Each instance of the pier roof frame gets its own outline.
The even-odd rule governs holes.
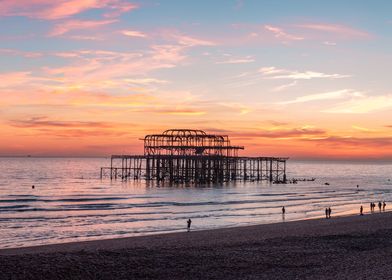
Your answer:
[[[169,129],[160,134],[150,134],[145,136],[143,140],[144,142],[144,151],[145,155],[170,154],[174,154],[187,155],[191,156],[197,154],[228,156],[238,156],[238,151],[245,148],[242,146],[234,146],[230,144],[229,136],[225,135],[209,134],[202,130],[182,129]]]

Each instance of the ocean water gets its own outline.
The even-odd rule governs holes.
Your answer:
[[[387,210],[392,208],[392,162],[366,162],[288,161],[288,178],[316,178],[315,182],[298,182],[298,184],[270,184],[266,182],[245,182],[200,186],[159,186],[155,183],[146,184],[142,181],[120,182],[122,181],[99,180],[100,167],[109,165],[110,159],[100,158],[0,158],[0,248],[17,247],[86,240],[101,239],[182,231],[186,230],[186,220],[191,217],[193,230],[249,225],[324,217],[324,208],[332,207],[332,216],[358,213],[361,204],[368,211],[370,202],[387,201]],[[286,215],[282,218],[281,209],[284,205],[286,209]]]

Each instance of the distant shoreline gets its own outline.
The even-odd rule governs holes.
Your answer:
[[[373,163],[392,164],[392,159],[386,158],[379,158],[381,159],[371,158],[367,159],[367,158],[362,159],[360,158],[354,158],[350,159],[344,158],[338,159],[340,158],[310,158],[290,157],[289,162],[304,162],[304,163],[308,162],[343,163]],[[70,158],[70,159],[74,158],[81,159],[85,158],[87,159],[91,158],[92,159],[110,159],[111,155],[93,156],[77,156],[79,155],[71,156],[66,156],[54,155],[50,156],[40,155],[0,155],[0,158],[33,158],[31,159],[38,158],[63,158],[65,159]]]

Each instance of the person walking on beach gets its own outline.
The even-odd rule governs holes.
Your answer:
[[[360,209],[360,214],[362,217],[363,213],[363,206],[361,204]]]
[[[328,219],[328,214],[329,212],[327,207],[325,210],[326,219]]]
[[[379,210],[381,213],[381,209],[382,205],[380,200],[378,204]]]
[[[187,224],[187,231],[190,232],[191,223],[192,223],[191,219],[188,219]]]
[[[285,215],[285,207],[283,205],[282,210],[282,215]]]
[[[370,205],[370,211],[373,212],[373,202],[371,202]]]
[[[328,209],[328,217],[331,218],[331,213],[332,211],[330,207]]]
[[[385,211],[386,204],[384,200],[383,202],[383,206],[382,204],[383,211]]]

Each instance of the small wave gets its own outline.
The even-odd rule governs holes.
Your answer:
[[[9,206],[0,206],[0,210],[2,211],[10,209],[12,210],[13,209],[17,209],[22,208],[29,207],[29,205],[11,205]]]
[[[0,203],[9,203],[30,202],[80,202],[95,201],[114,200],[118,200],[129,199],[125,197],[109,197],[89,198],[69,198],[49,199],[37,197],[31,197],[31,198],[11,199],[6,199],[0,200]],[[25,197],[29,197],[27,196],[22,196]]]

